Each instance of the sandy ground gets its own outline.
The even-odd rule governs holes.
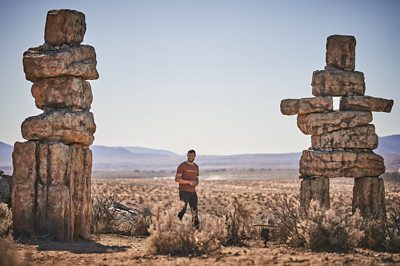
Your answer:
[[[15,241],[15,246],[18,256],[33,265],[189,265],[268,265],[272,264],[281,265],[338,265],[352,264],[363,265],[400,265],[400,254],[373,251],[366,249],[356,249],[348,253],[311,252],[307,250],[290,248],[286,245],[270,242],[265,249],[260,240],[254,240],[245,247],[222,247],[220,254],[198,257],[181,257],[148,255],[146,248],[146,238],[141,238],[118,235],[102,234],[100,235],[93,235],[90,241],[57,242],[45,240],[36,240],[24,241],[20,239]],[[274,197],[281,195],[298,194],[300,184],[300,180],[293,179],[265,180],[261,179],[253,180],[203,180],[198,189],[200,202],[199,207],[200,212],[207,212],[217,206],[226,206],[229,197],[235,196],[243,203],[261,207]],[[176,200],[178,193],[175,182],[170,179],[158,179],[141,179],[93,180],[93,194],[99,193],[114,194],[117,200],[127,205],[136,207],[151,206],[156,203],[167,203]],[[331,181],[331,200],[340,199],[351,211],[351,203],[353,180],[349,179],[339,179]],[[398,208],[400,204],[400,182],[385,182],[387,205]]]

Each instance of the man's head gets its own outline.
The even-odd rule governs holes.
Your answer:
[[[196,155],[196,154],[195,150],[191,149],[193,150],[190,150],[187,152],[188,162],[194,162]]]

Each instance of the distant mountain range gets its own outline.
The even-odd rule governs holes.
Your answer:
[[[179,155],[167,150],[163,150],[138,147],[113,147],[94,145],[91,148],[93,152],[93,171],[171,171],[175,170],[178,164],[186,159],[186,155]],[[201,164],[203,170],[229,169],[270,169],[272,170],[285,169],[293,170],[298,168],[299,160],[302,153],[271,154],[249,154],[227,155],[198,155],[195,161]],[[386,167],[388,172],[397,171],[400,166],[400,135],[390,135],[392,136],[379,137],[379,148],[374,151],[381,155],[385,158]],[[14,147],[0,141],[0,169],[6,172],[12,172],[12,162],[11,155]]]

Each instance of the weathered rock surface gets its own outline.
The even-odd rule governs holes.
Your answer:
[[[16,143],[13,155],[14,162],[19,164],[13,175],[15,189],[13,193],[14,199],[13,206],[14,230],[18,235],[26,233],[35,234],[50,234],[59,240],[69,240],[74,237],[87,238],[90,232],[90,211],[91,205],[90,184],[92,161],[92,154],[88,147],[77,145],[67,145],[60,143],[42,143],[34,141],[29,141],[22,143]]]
[[[320,151],[304,150],[300,160],[300,172],[301,176],[325,177],[329,178],[342,177],[348,177],[353,178],[369,176],[379,176],[385,172],[384,161],[382,157],[372,152],[342,151]]]
[[[9,206],[11,206],[11,187],[12,177],[4,174],[1,170],[0,172],[0,203],[4,203],[8,205]]]
[[[79,44],[83,41],[86,30],[85,15],[79,11],[64,9],[60,10],[52,10],[48,11],[46,20],[45,31],[45,35],[44,37],[46,42],[54,46],[58,46],[64,44]]]
[[[13,229],[15,235],[30,235],[34,234],[34,225],[35,195],[36,171],[37,167],[36,154],[36,142],[29,142],[21,143],[17,142],[14,146],[14,150],[12,155],[13,161],[13,172],[12,195],[12,203]]]
[[[86,110],[90,109],[93,98],[90,83],[80,78],[74,77],[60,77],[56,78],[48,78],[40,80],[33,84],[31,91],[33,96],[35,99],[35,103],[38,108],[44,110],[51,110],[63,108],[66,108],[73,111]]]
[[[313,72],[312,81],[312,94],[315,96],[335,96],[358,95],[364,95],[365,91],[364,73],[356,71],[334,70],[318,70]]]
[[[394,101],[390,100],[368,96],[342,96],[340,102],[340,110],[347,111],[347,110],[362,111],[388,112],[392,112],[391,111]]]
[[[333,110],[333,101],[332,97],[311,97],[313,98],[290,99],[285,99],[281,101],[280,107],[282,114],[287,115],[301,114],[318,113],[328,112]]]
[[[355,179],[353,190],[353,202],[352,204],[353,212],[358,208],[364,218],[371,218],[386,219],[386,215],[385,194],[384,182],[382,178],[372,177],[363,177]]]
[[[365,111],[334,111],[336,112],[320,113],[314,113],[302,115],[298,115],[297,119],[297,123],[298,127],[304,134],[309,135],[321,135],[324,133],[335,131],[342,129],[351,128],[359,126],[369,124],[372,120],[372,113]]]
[[[24,54],[23,59],[24,71],[27,80],[34,81],[45,78],[64,76],[71,76],[80,77],[86,80],[98,79],[98,73],[96,69],[96,63],[97,65],[95,49],[91,46],[87,45],[73,46],[57,49],[47,49],[45,45],[42,46],[28,49]]]
[[[336,68],[345,70],[354,71],[355,67],[355,52],[356,40],[354,36],[338,35],[332,35],[327,38],[326,51],[326,69],[334,69]]]
[[[312,149],[317,150],[326,150],[328,151],[336,149],[368,149],[372,150],[377,148],[378,144],[378,137],[375,132],[375,126],[369,123],[368,125],[335,131],[318,135],[311,136]]]
[[[93,143],[94,137],[93,135],[95,131],[96,127],[92,113],[87,111],[79,112],[72,112],[64,110],[61,110],[42,114],[37,116],[28,117],[22,124],[21,129],[23,138],[29,140],[55,141],[67,144],[72,144],[76,143],[89,146]]]
[[[306,209],[308,209],[310,205],[311,200],[319,200],[320,206],[329,209],[330,207],[329,183],[329,178],[320,178],[304,177],[301,182],[300,195],[301,206]]]

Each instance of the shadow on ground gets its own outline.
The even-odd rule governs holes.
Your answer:
[[[98,253],[96,254],[106,253],[123,252],[127,250],[131,246],[105,245],[96,242],[92,240],[80,240],[65,242],[54,241],[48,240],[38,240],[20,239],[16,241],[22,244],[33,245],[37,246],[37,251],[67,251],[73,253],[79,254],[83,254]]]

